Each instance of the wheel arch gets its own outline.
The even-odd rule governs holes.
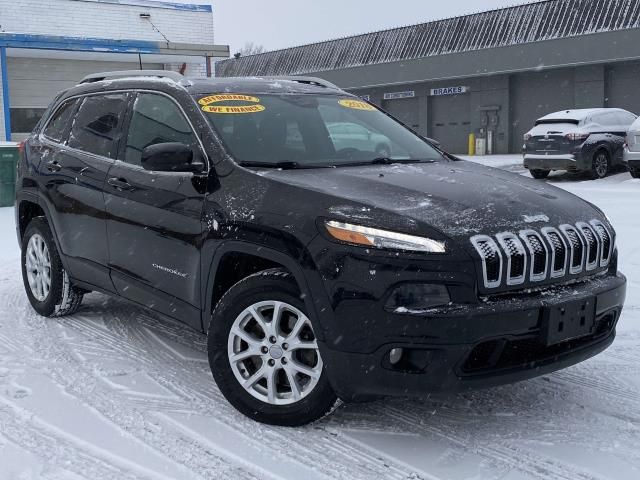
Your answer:
[[[207,330],[209,320],[217,303],[227,290],[244,278],[255,273],[272,268],[282,268],[291,273],[299,288],[304,302],[312,319],[318,319],[316,309],[308,282],[304,272],[303,265],[307,265],[310,258],[298,261],[286,253],[262,245],[238,241],[229,241],[217,248],[210,264],[208,274],[204,276],[205,282],[203,300],[203,333]],[[316,335],[322,336],[321,329],[316,328]]]
[[[16,232],[19,244],[21,247],[23,237],[30,222],[33,218],[40,217],[44,217],[51,231],[59,256],[64,268],[68,270],[66,258],[61,248],[54,221],[47,204],[38,194],[24,191],[19,193],[16,199],[15,213],[16,227]]]

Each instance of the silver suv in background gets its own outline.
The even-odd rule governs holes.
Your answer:
[[[552,113],[537,120],[533,129],[524,135],[524,165],[534,178],[542,179],[547,177],[551,171],[562,170],[570,172],[586,172],[594,179],[604,178],[609,174],[612,168],[622,164],[625,139],[630,126],[636,120],[637,116],[623,109],[608,108],[568,110]]]
[[[624,161],[627,165],[631,174],[635,178],[640,178],[640,119],[637,119],[631,126],[628,132],[625,144],[624,153]]]

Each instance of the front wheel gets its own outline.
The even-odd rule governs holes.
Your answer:
[[[531,176],[536,179],[545,179],[549,176],[550,172],[549,170],[545,170],[532,169],[530,172]]]
[[[47,317],[57,317],[74,314],[82,302],[84,292],[78,289],[72,285],[68,274],[62,264],[51,231],[46,221],[39,216],[30,222],[25,232],[22,242],[22,272],[24,286],[29,300],[33,308],[41,315]]]
[[[600,150],[595,153],[592,163],[591,176],[592,179],[602,179],[606,177],[609,173],[611,168],[610,161],[608,153],[604,150]]]
[[[640,178],[640,168],[636,169],[634,169],[630,168],[630,172],[633,178]]]
[[[272,269],[249,276],[232,287],[219,302],[214,311],[208,333],[208,351],[209,361],[215,381],[225,397],[234,407],[247,416],[262,423],[284,426],[301,426],[319,419],[331,412],[337,403],[337,398],[328,381],[314,331],[296,283],[288,272],[278,269]]]

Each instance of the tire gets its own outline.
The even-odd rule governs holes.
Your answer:
[[[640,179],[640,169],[630,169],[631,176],[634,178]]]
[[[530,172],[531,176],[536,179],[545,179],[549,176],[550,172],[549,170],[541,170],[532,169]]]
[[[592,179],[596,180],[605,178],[609,174],[611,170],[611,163],[609,155],[606,150],[600,149],[594,155],[592,162],[592,166],[590,174]]]
[[[338,404],[338,398],[331,387],[317,347],[310,321],[305,313],[305,306],[293,277],[286,271],[279,269],[271,269],[250,276],[237,283],[222,298],[214,310],[208,332],[208,357],[213,376],[221,392],[234,407],[249,418],[265,424],[290,427],[306,425],[331,413]],[[313,348],[291,348],[302,339]],[[239,352],[247,358],[233,362],[230,356]],[[280,312],[278,325],[272,328],[275,309]],[[314,375],[316,379],[300,372],[297,368],[302,368]],[[250,380],[246,389],[241,383]],[[274,379],[269,383],[267,375]],[[296,388],[294,393],[291,377]]]
[[[60,259],[50,228],[43,217],[33,219],[28,225],[22,240],[22,251],[21,258],[23,282],[29,301],[37,313],[45,317],[59,317],[73,314],[77,311],[81,304],[84,292],[72,285],[68,274],[65,270]]]

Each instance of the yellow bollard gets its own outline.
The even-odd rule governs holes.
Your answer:
[[[475,156],[476,152],[476,140],[475,135],[476,134],[473,133],[469,134],[468,145],[468,152],[469,156]]]

